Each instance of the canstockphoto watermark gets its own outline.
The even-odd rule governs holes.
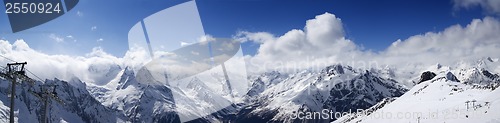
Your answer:
[[[336,117],[335,114],[338,113],[331,110],[325,109],[324,109],[320,112],[298,112],[294,111],[290,116],[291,119],[311,120],[318,119],[337,119],[341,117]]]
[[[374,112],[362,109],[356,109],[355,111],[351,110],[344,112],[337,112],[328,109],[324,109],[318,112],[298,112],[294,111],[291,115],[289,115],[291,119],[311,120],[324,119],[338,119],[344,117],[353,117],[363,119],[410,119],[408,120],[415,119],[464,119],[477,118],[479,112],[454,109],[455,110],[429,110],[425,112],[392,112],[378,111]]]

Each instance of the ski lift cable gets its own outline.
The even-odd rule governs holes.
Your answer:
[[[2,55],[0,55],[0,57],[2,57],[10,61],[15,62],[17,62],[9,58]]]
[[[44,82],[41,78],[32,72],[30,70],[26,69],[27,72],[31,74],[40,81],[43,82]]]
[[[31,74],[40,81],[43,82],[43,79],[42,79],[38,76],[29,70],[30,69],[25,68],[26,71]],[[3,55],[0,55],[0,57],[2,57],[12,62],[18,62],[16,61],[11,59]]]

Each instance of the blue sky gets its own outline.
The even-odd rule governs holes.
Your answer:
[[[436,32],[455,24],[466,25],[476,18],[482,18],[487,15],[478,8],[454,10],[452,1],[442,0],[380,0],[376,1],[370,0],[274,0],[265,1],[261,0],[198,0],[197,4],[201,19],[206,33],[216,37],[231,37],[239,31],[262,32],[268,32],[278,36],[283,34],[292,29],[303,29],[306,21],[326,12],[331,13],[342,19],[347,38],[353,40],[356,44],[361,45],[367,50],[379,51],[383,50],[398,39],[405,39],[411,36],[431,31]],[[75,8],[64,15],[54,20],[36,27],[17,33],[12,33],[5,13],[0,14],[0,38],[13,42],[17,39],[24,39],[34,49],[49,54],[82,55],[89,52],[95,47],[101,47],[107,52],[117,56],[123,56],[128,49],[127,35],[131,27],[142,19],[154,13],[174,5],[184,2],[179,0],[168,1],[154,0],[82,0]],[[259,44],[246,41],[243,45],[243,54],[254,55]],[[0,11],[5,11],[5,7],[0,7]]]

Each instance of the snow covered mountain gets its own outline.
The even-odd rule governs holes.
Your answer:
[[[393,80],[384,79],[369,71],[355,70],[350,66],[334,65],[316,73],[308,70],[293,74],[284,74],[277,72],[272,72],[253,77],[252,88],[242,97],[227,96],[229,92],[225,91],[223,86],[220,90],[209,89],[214,85],[207,85],[198,77],[192,77],[183,82],[188,90],[181,90],[177,87],[165,85],[148,85],[138,81],[137,76],[135,72],[129,68],[112,67],[109,71],[100,71],[100,73],[109,73],[118,70],[116,77],[102,85],[90,85],[75,78],[69,82],[58,80],[48,80],[44,83],[57,85],[56,91],[58,95],[66,104],[51,103],[50,121],[89,122],[179,122],[181,118],[179,112],[183,110],[183,114],[192,114],[192,122],[251,121],[259,116],[270,117],[269,121],[292,121],[288,118],[291,111],[304,112],[318,111],[322,109],[343,110],[354,108],[366,108],[387,97],[395,97],[403,94],[407,89]],[[25,89],[21,89],[19,101],[21,109],[19,115],[26,117],[33,115],[35,119],[21,119],[22,121],[27,120],[31,122],[36,122],[40,120],[40,109],[31,107],[40,107],[41,103]],[[193,107],[203,107],[213,111],[214,113],[205,114],[197,112]],[[8,107],[4,105],[3,116],[2,120],[7,121],[8,115]],[[177,102],[173,98],[176,94],[186,98],[184,102]],[[4,95],[7,95],[8,81],[3,81]],[[8,102],[8,98],[4,97],[1,102]],[[238,103],[230,104],[232,100],[239,100]],[[220,75],[212,74],[208,75],[216,78]],[[223,79],[214,79],[214,81],[226,81]],[[153,78],[146,75],[145,78]],[[225,103],[229,103],[227,107]]]
[[[356,70],[349,66],[337,65],[332,65],[318,72],[306,70],[295,74],[284,74],[277,72],[266,73],[254,78],[253,85],[247,96],[250,104],[238,113],[234,121],[239,122],[252,122],[256,121],[263,122],[328,122],[336,119],[328,119],[310,120],[293,118],[294,114],[310,112],[320,112],[325,109],[337,112],[346,111],[352,109],[365,109],[370,107],[385,98],[397,97],[408,91],[405,87],[393,80],[381,78],[374,73],[364,70]]]
[[[347,115],[334,122],[370,122],[368,123],[377,122],[496,122],[500,122],[500,91],[498,88],[500,85],[500,78],[497,73],[490,72],[497,69],[498,62],[490,58],[486,58],[477,62],[469,64],[461,63],[456,67],[446,67],[439,65],[428,68],[429,71],[423,72],[420,81],[409,91],[399,98],[383,101],[372,107],[359,113],[354,111],[351,115]],[[430,73],[435,76],[427,76],[426,73]],[[431,79],[422,79],[429,77]]]
[[[41,92],[41,86],[53,85],[57,86],[54,91],[58,97],[62,100],[62,104],[49,97],[48,116],[48,121],[51,122],[119,122],[123,121],[124,117],[115,111],[104,106],[96,100],[90,94],[86,89],[86,85],[76,78],[72,82],[67,82],[55,79],[56,80],[46,80],[43,84],[38,81],[32,88],[26,84],[19,84],[16,88],[17,93],[15,103],[16,121],[21,122],[38,122],[42,120],[44,101],[36,97],[32,92]],[[10,92],[10,81],[2,79],[0,81],[0,98],[1,104],[0,122],[8,122],[9,118]]]
[[[199,76],[182,79],[174,86],[166,85],[149,84],[143,81],[157,81],[147,72],[143,75],[138,75],[131,69],[126,67],[110,82],[103,86],[95,85],[89,86],[88,90],[92,93],[95,98],[105,106],[117,111],[127,117],[126,121],[137,122],[174,122],[189,121],[197,119],[211,121],[210,118],[211,113],[216,112],[231,105],[231,101],[239,97],[230,96],[226,88],[217,83],[225,82],[221,74],[213,73],[201,73]],[[213,82],[204,82],[208,80]]]
[[[223,83],[227,80],[218,72],[209,72],[181,80],[176,86],[166,85],[152,85],[145,81],[156,81],[151,74],[137,75],[138,71],[128,67],[122,67],[113,65],[104,69],[88,69],[92,72],[104,73],[94,77],[98,84],[87,83],[75,78],[69,81],[64,81],[56,79],[39,82],[32,88],[24,84],[17,87],[16,110],[16,117],[19,122],[40,122],[42,112],[42,101],[27,90],[39,92],[41,85],[57,85],[55,91],[64,104],[51,100],[49,108],[49,121],[56,122],[180,122],[187,119],[191,122],[359,122],[408,122],[425,121],[440,122],[457,121],[498,122],[500,103],[498,89],[500,82],[498,60],[488,58],[475,62],[460,62],[454,68],[437,64],[416,73],[423,73],[410,79],[415,85],[411,89],[395,80],[399,74],[395,74],[396,70],[391,68],[363,70],[340,64],[332,65],[318,71],[306,70],[295,73],[286,73],[275,71],[249,76],[250,89],[237,92],[229,92]],[[0,83],[0,121],[7,122],[9,115],[9,81],[2,79]],[[301,119],[296,116],[325,111],[333,112],[354,112],[362,110],[371,114],[313,119]],[[423,114],[405,119],[376,119],[372,116],[380,112],[387,113],[412,112]],[[230,94],[246,92],[240,96]],[[439,116],[428,115],[437,112]]]

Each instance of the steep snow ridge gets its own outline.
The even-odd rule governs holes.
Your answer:
[[[461,82],[455,80],[451,71],[455,70],[444,69],[446,70],[441,69],[433,71],[439,74],[432,79],[416,85],[409,91],[394,101],[381,107],[377,107],[378,110],[376,110],[370,114],[366,112],[360,113],[357,117],[352,115],[345,116],[334,122],[369,122],[367,123],[379,122],[383,123],[388,122],[500,122],[500,99],[498,95],[500,91],[497,89],[500,84],[497,80],[489,79],[482,79],[486,76],[476,71],[479,69],[474,67],[467,69],[469,73],[458,75]],[[463,72],[462,70],[457,71],[457,73]]]
[[[489,77],[484,75],[484,73],[490,73],[485,70],[481,70],[477,68],[472,68],[468,69],[463,69],[459,70],[458,75],[460,80],[464,82],[479,84],[483,85],[488,84],[490,83],[488,82],[492,82],[492,78]]]
[[[143,88],[140,84],[135,81],[135,75],[133,71],[127,67],[117,74],[117,76],[104,86],[90,85],[86,89],[100,102],[105,106],[118,110],[122,110],[126,109],[126,103],[131,103],[133,104],[137,102],[139,98],[142,93],[142,88]]]
[[[267,119],[273,121],[300,121],[300,119],[292,119],[291,116],[294,112],[319,112],[323,109],[327,109],[341,111],[353,108],[368,108],[384,98],[389,97],[396,97],[403,94],[406,90],[405,87],[392,80],[387,80],[377,76],[369,71],[355,70],[351,66],[332,65],[319,72],[314,72],[307,70],[297,73],[284,76],[276,72],[263,74],[256,79],[251,90],[261,90],[265,87],[261,94],[255,94],[259,91],[250,91],[249,95],[256,100],[256,104],[246,108],[253,109],[250,113],[244,115],[249,118],[257,116],[258,117],[264,114],[271,114],[272,118]],[[323,119],[327,121],[334,119]],[[277,83],[275,85],[267,83]]]
[[[144,75],[137,75],[134,71],[127,67],[123,70],[119,72],[115,78],[105,85],[89,85],[88,89],[96,99],[106,106],[119,111],[128,117],[127,121],[145,121],[150,122],[179,121],[188,121],[208,116],[234,103],[242,102],[244,97],[241,93],[248,91],[248,89],[240,88],[237,84],[246,84],[236,80],[233,88],[238,89],[231,92],[224,86],[226,81],[222,72],[222,68],[219,66],[196,75],[168,83],[167,85],[148,85],[149,81],[160,81],[154,79],[146,70]],[[137,79],[139,76],[146,79]]]
[[[419,74],[424,72],[429,71],[433,72],[437,74],[445,74],[452,73],[449,75],[454,75],[458,80],[460,82],[466,83],[470,83],[482,85],[487,85],[491,82],[496,82],[500,81],[499,72],[495,69],[500,68],[500,62],[498,62],[498,59],[494,60],[489,57],[472,62],[467,62],[463,61],[459,62],[455,65],[451,66],[445,66],[438,63],[435,65],[430,66],[424,69],[420,70]],[[414,75],[414,77],[410,80],[414,82],[412,83],[417,83],[420,79],[419,75]]]
[[[226,80],[223,70],[221,66],[216,66],[211,69],[190,77],[171,82],[169,82],[170,86],[173,90],[174,93],[172,93],[176,104],[176,110],[178,113],[181,121],[189,121],[208,116],[225,108],[229,107],[233,104],[242,103],[245,95],[248,90],[248,84],[246,80],[233,79],[241,77],[247,78],[239,75],[239,77],[232,75]],[[232,90],[230,90],[229,86],[228,82],[230,83]],[[231,76],[234,78],[231,80]]]
[[[247,96],[246,98],[252,99],[252,97],[256,97],[261,93],[271,86],[273,86],[287,78],[288,78],[288,74],[284,74],[276,71],[271,71],[273,72],[268,72],[258,76],[250,76],[249,79],[253,81],[249,82],[252,83],[250,90],[247,92],[246,96]]]
[[[116,77],[104,86],[93,85],[89,85],[87,88],[99,102],[100,102],[105,106],[118,111],[116,112],[127,117],[124,121],[142,121],[155,122],[173,120],[173,121],[178,120],[178,116],[174,113],[175,105],[173,101],[171,91],[168,87],[164,86],[148,86],[137,82],[135,72],[131,69],[127,67],[119,72]]]
[[[414,83],[418,81],[419,77],[418,77],[422,72],[429,71],[433,71],[437,73],[450,71],[456,75],[459,80],[462,80],[461,75],[458,73],[462,68],[464,72],[474,68],[480,71],[484,69],[492,73],[500,73],[500,62],[498,57],[486,57],[479,59],[464,59],[459,61],[455,64],[446,64],[446,66],[439,63],[434,64],[436,65],[428,66],[421,63],[409,63],[404,66],[406,67],[401,67],[397,68],[394,66],[387,66],[382,69],[369,70],[375,73],[382,77],[388,77],[385,79],[391,79],[395,80],[404,85],[410,88],[414,86]],[[395,75],[392,77],[390,76],[390,72]]]
[[[492,82],[500,81],[500,77],[498,77],[498,73],[500,73],[500,63],[497,59],[493,60],[492,58],[488,57],[487,58],[481,59],[475,62],[470,63],[462,62],[457,65],[457,67],[454,72],[457,76],[460,81],[462,81],[472,83],[480,84],[484,85],[485,84],[490,84],[485,82]]]

